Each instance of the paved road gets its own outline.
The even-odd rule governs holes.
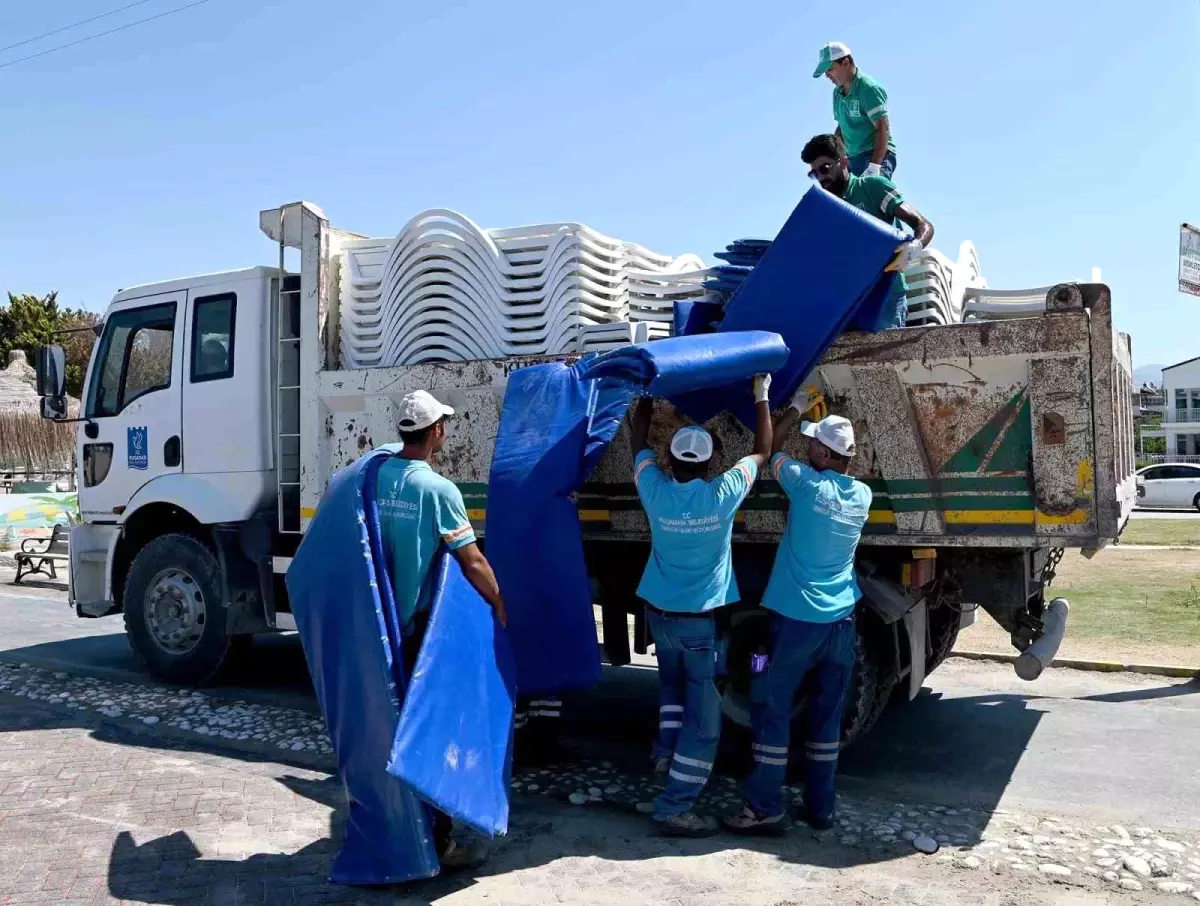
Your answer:
[[[1032,685],[1017,679],[1008,666],[953,660],[933,675],[917,700],[891,709],[868,739],[845,754],[841,770],[847,784],[870,795],[909,796],[950,806],[1038,808],[1085,815],[1115,815],[1125,822],[1200,828],[1200,774],[1184,766],[1195,765],[1200,739],[1200,684],[1151,677],[1054,670]],[[65,606],[62,589],[11,587],[0,576],[0,660],[150,684],[125,642],[120,619],[80,620]],[[633,770],[644,765],[646,744],[656,723],[655,671],[633,667],[611,671],[599,689],[567,699],[565,737],[589,759],[607,759]],[[251,657],[217,692],[245,699],[275,701],[312,712],[315,708],[299,642],[294,635],[258,641]],[[735,774],[744,770],[745,739],[732,731],[724,738],[720,767]]]
[[[1200,510],[1190,509],[1135,509],[1130,516],[1134,519],[1160,519],[1187,520],[1200,519]]]
[[[324,880],[346,824],[343,790],[330,775],[233,750],[216,751],[75,710],[0,696],[0,903],[111,904],[262,904],[266,906],[349,903],[408,906],[556,906],[566,903],[612,906],[777,906],[833,902],[850,906],[1074,906],[1125,902],[1116,872],[1102,879],[1099,862],[1115,863],[1090,829],[1031,813],[999,816],[945,809],[895,812],[893,806],[842,795],[842,829],[821,836],[796,828],[784,839],[747,840],[725,835],[698,841],[667,840],[649,833],[644,817],[610,806],[575,807],[539,793],[515,793],[508,831],[484,868],[412,884],[372,889],[334,886]],[[1148,847],[1161,854],[1179,889],[1190,889],[1200,845],[1194,833],[1114,839],[1112,853]],[[936,822],[962,830],[937,856],[920,855],[902,836],[861,832],[892,816],[897,824]],[[1183,902],[1129,876],[1126,883],[1143,890],[1138,904]],[[1036,866],[1056,868],[1054,877]]]

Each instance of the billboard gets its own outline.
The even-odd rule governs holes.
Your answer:
[[[1185,223],[1181,225],[1179,260],[1179,291],[1200,296],[1200,229]]]

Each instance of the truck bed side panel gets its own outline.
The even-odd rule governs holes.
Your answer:
[[[1033,318],[847,335],[831,348],[809,382],[821,388],[832,411],[854,420],[860,448],[854,470],[876,493],[864,544],[1028,547],[1046,544],[1091,547],[1117,536],[1128,510],[1123,493],[1132,494],[1131,424],[1122,409],[1130,399],[1128,343],[1113,336],[1106,289],[1090,312],[1078,308]],[[472,519],[484,530],[488,472],[506,380],[511,370],[548,359],[456,363],[321,373],[317,378],[321,424],[315,473],[326,476],[376,445],[396,441],[395,405],[408,390],[426,388],[456,408],[439,468],[460,485]],[[647,536],[647,524],[632,483],[631,455],[624,429],[577,497],[585,534],[595,538],[638,539]],[[776,482],[762,478],[737,520],[737,540],[776,543],[785,525],[787,502]],[[728,468],[751,447],[751,432],[724,414],[707,424],[716,439],[718,468]],[[651,439],[661,456],[681,418],[661,403]],[[788,452],[803,456],[794,437]]]

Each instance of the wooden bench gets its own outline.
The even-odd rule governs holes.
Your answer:
[[[56,523],[49,538],[31,538],[23,540],[20,551],[13,555],[17,565],[17,572],[13,584],[19,584],[23,578],[35,574],[42,574],[57,582],[56,562],[69,561],[69,530],[67,526]],[[37,545],[45,545],[41,549],[37,549]]]

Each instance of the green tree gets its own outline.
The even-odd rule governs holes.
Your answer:
[[[17,295],[9,292],[7,305],[0,308],[0,367],[7,363],[9,353],[15,349],[24,350],[33,364],[32,354],[39,345],[55,341],[54,332],[58,328],[61,315],[58,306],[56,292],[51,292],[42,297],[26,294]]]
[[[0,368],[4,367],[11,350],[24,350],[30,364],[35,364],[37,346],[48,343],[56,343],[64,347],[66,358],[66,391],[73,397],[80,397],[95,337],[91,330],[101,320],[98,314],[81,309],[59,308],[56,291],[42,296],[9,293],[7,305],[0,305]]]
[[[64,347],[66,362],[66,390],[69,395],[76,398],[81,398],[85,376],[96,337],[92,329],[102,320],[98,314],[80,309],[75,311],[69,309],[62,312],[60,319],[60,330],[73,332],[59,334],[58,342]]]

